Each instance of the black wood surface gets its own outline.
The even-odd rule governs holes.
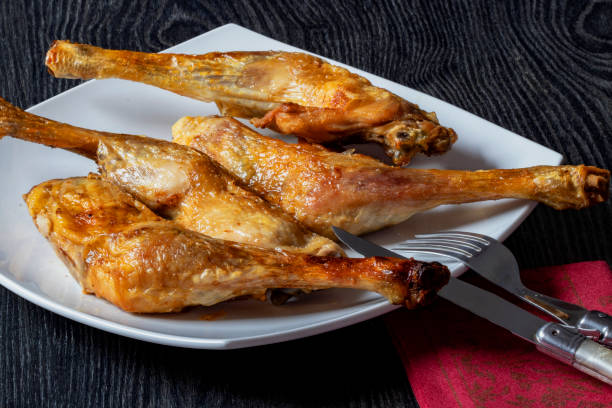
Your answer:
[[[564,154],[568,163],[583,163],[612,168],[612,3],[603,1],[380,1],[375,2],[275,1],[181,2],[0,0],[0,95],[19,106],[28,107],[76,85],[78,81],[58,80],[47,74],[42,56],[53,39],[67,39],[108,47],[156,52],[231,21],[279,40],[343,62],[436,96]],[[227,352],[185,350],[153,345],[108,334],[54,315],[0,288],[0,406],[410,406],[416,404],[402,367],[379,319],[331,333],[284,344]],[[528,267],[600,259],[612,262],[612,206],[609,202],[589,210],[558,212],[540,205],[507,241],[523,267]]]

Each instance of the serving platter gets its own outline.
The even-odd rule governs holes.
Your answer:
[[[316,292],[279,307],[256,301],[233,301],[206,308],[194,308],[181,313],[162,315],[141,315],[126,313],[104,300],[84,294],[32,222],[21,196],[32,187],[45,180],[83,175],[96,171],[94,163],[69,152],[28,143],[5,137],[0,142],[0,264],[0,284],[20,296],[46,309],[79,322],[114,333],[150,342],[183,347],[217,349],[230,349],[280,342],[316,334],[350,325],[385,313],[396,308],[379,295],[363,291],[335,289]],[[118,80],[103,80],[84,83],[29,109],[32,113],[78,126],[112,132],[141,134],[171,141],[171,125],[182,116],[219,114],[214,104],[195,101],[150,86]],[[458,131],[459,139],[450,152],[440,157],[416,159],[410,166],[425,168],[460,169],[510,168],[538,165],[556,165],[562,163],[561,155],[452,105],[417,91],[337,62],[329,60],[367,78],[374,84],[389,90],[429,111],[435,111],[441,123]],[[417,233],[454,229],[483,233],[502,241],[521,223],[534,207],[535,203],[518,200],[501,201],[441,207],[415,216],[402,224],[371,234],[365,237],[389,248]],[[230,23],[168,49],[164,52],[199,54],[212,51],[257,50],[304,51]],[[447,263],[455,277],[465,270],[458,263]]]

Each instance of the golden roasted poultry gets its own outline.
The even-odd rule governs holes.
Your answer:
[[[186,96],[208,102],[214,101],[223,115],[252,119],[254,126],[271,128],[283,134],[293,134],[310,142],[323,143],[358,140],[382,144],[395,164],[406,164],[418,151],[428,155],[445,153],[458,138],[453,130],[440,125],[435,114],[423,111],[417,106],[386,90],[373,86],[367,79],[308,54],[273,51],[257,52],[215,52],[202,55],[158,54],[103,49],[94,46],[63,41],[55,41],[47,53],[46,64],[50,73],[59,78],[73,78],[90,79],[118,78],[146,83]]]
[[[50,242],[73,276],[88,293],[93,293],[130,312],[154,313],[179,311],[190,305],[210,305],[241,296],[262,297],[268,288],[296,288],[319,289],[335,287],[361,289],[378,292],[394,303],[413,308],[427,303],[448,280],[450,275],[448,269],[440,264],[390,258],[368,258],[356,259],[315,256],[268,249],[216,239],[184,228],[174,222],[162,218],[116,186],[96,176],[46,181],[33,188],[24,198],[37,228]]]
[[[362,234],[404,221],[414,214],[444,204],[455,204],[505,198],[518,198],[536,200],[558,209],[587,207],[607,200],[609,187],[609,171],[589,166],[541,166],[518,169],[502,169],[471,171],[399,168],[386,165],[372,158],[358,154],[346,154],[331,152],[321,146],[306,144],[292,144],[259,134],[232,118],[220,117],[184,117],[173,126],[174,141],[200,150],[234,174],[246,185],[272,203],[276,204],[314,231],[333,239],[332,226],[338,226],[354,234]]]
[[[132,194],[157,213],[187,228],[221,239],[247,243],[268,248],[278,248],[318,255],[340,255],[344,252],[336,243],[308,230],[278,208],[271,205],[253,193],[241,187],[237,179],[212,161],[205,155],[191,148],[170,142],[140,136],[116,134],[85,129],[53,121],[22,111],[0,98],[0,137],[9,136],[76,152],[96,161],[104,177]]]

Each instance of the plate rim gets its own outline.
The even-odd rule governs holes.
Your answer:
[[[380,299],[373,300],[366,308],[343,315],[321,320],[307,325],[285,330],[281,330],[259,335],[238,337],[230,339],[220,339],[175,335],[133,327],[128,325],[114,322],[61,304],[45,296],[30,290],[3,274],[0,274],[0,284],[13,293],[49,311],[78,322],[107,332],[157,344],[194,349],[215,349],[224,350],[266,345],[303,338],[348,326],[366,320],[373,318],[401,307],[389,303],[383,298],[386,304],[380,305]],[[367,318],[361,319],[365,313]]]
[[[225,339],[175,335],[164,333],[157,331],[138,328],[93,315],[59,303],[52,299],[29,289],[10,276],[0,273],[0,284],[13,293],[44,309],[83,324],[111,333],[143,341],[170,346],[188,348],[225,350],[265,345],[288,341],[319,334],[341,328],[376,317],[401,307],[390,303],[383,297],[371,301],[366,306],[342,315],[328,318],[290,329],[283,329],[263,334]],[[530,143],[548,151],[554,157],[550,160],[561,164],[565,159],[559,152],[526,138],[450,103],[407,86],[365,71],[304,50],[299,51],[315,55],[335,64],[364,72],[380,81],[387,81],[406,88],[458,110],[471,119],[476,119],[521,138],[525,143]],[[280,41],[233,23],[229,23],[212,29],[166,49],[160,52],[170,52],[175,48],[222,30],[235,29],[247,31],[251,34],[275,41]],[[518,228],[536,206],[536,202],[525,202],[525,206],[512,223],[497,239],[503,241]],[[36,110],[60,97],[65,96],[94,80],[89,80],[31,106],[26,111]],[[467,268],[463,267],[455,270],[454,277],[462,274]],[[299,49],[293,45],[282,43],[292,48]]]

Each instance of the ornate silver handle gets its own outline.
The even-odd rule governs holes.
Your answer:
[[[605,382],[612,385],[612,350],[602,346],[597,343],[590,340],[586,339],[580,346],[576,352],[575,359],[573,366],[579,370],[584,372]]]
[[[563,323],[574,327],[580,332],[587,337],[608,346],[612,346],[612,317],[600,311],[590,311],[580,306],[538,293],[527,288],[522,288],[516,292],[519,296],[529,303],[541,310],[556,318]]]
[[[557,323],[548,323],[541,328],[536,334],[535,339],[536,345],[538,350],[561,361],[574,367],[579,370],[611,385],[612,385],[612,350],[605,347],[587,338],[583,335],[567,327]]]

